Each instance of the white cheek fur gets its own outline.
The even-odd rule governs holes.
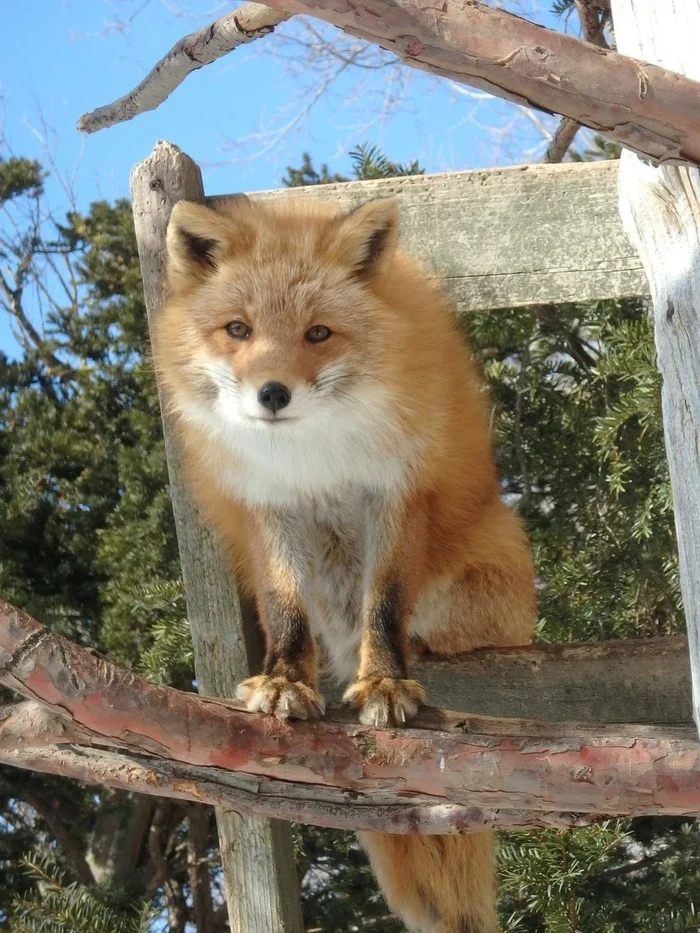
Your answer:
[[[252,505],[289,506],[331,495],[349,487],[397,491],[404,486],[416,454],[415,443],[401,436],[388,392],[381,385],[361,386],[336,397],[315,391],[311,386],[295,387],[284,415],[291,422],[268,424],[259,419],[264,413],[257,399],[257,388],[235,381],[229,368],[214,361],[208,361],[200,367],[218,388],[218,395],[210,400],[180,399],[180,414],[206,430],[215,446],[231,455],[231,468],[217,466],[217,476],[223,491]],[[319,375],[319,381],[343,374],[338,364]]]

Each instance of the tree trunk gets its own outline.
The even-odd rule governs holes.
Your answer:
[[[700,227],[700,170],[676,165],[653,167],[630,153],[623,153],[620,174],[620,209],[626,229],[638,249],[650,283],[655,319],[655,335],[659,368],[663,377],[662,400],[664,427],[674,503],[682,591],[687,623],[692,677],[694,718],[700,730]],[[700,0],[612,0],[616,40],[622,53],[645,58],[697,80],[700,76],[698,41],[700,34]]]

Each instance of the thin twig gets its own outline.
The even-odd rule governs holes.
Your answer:
[[[278,24],[288,19],[290,14],[253,2],[246,2],[236,9],[176,43],[132,91],[110,104],[83,115],[78,122],[78,129],[89,134],[131,119],[141,113],[155,109],[166,100],[190,73],[244,45],[270,34]]]

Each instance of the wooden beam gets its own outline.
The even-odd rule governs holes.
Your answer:
[[[662,375],[662,403],[666,450],[669,464],[679,556],[680,580],[688,631],[694,700],[694,717],[700,730],[700,513],[700,169],[678,166],[653,167],[626,153],[620,171],[620,207],[624,224],[638,249],[648,275],[653,302],[658,365]],[[620,48],[629,54],[647,57],[692,78],[700,79],[700,58],[697,52],[697,37],[700,33],[700,0],[667,0],[661,5],[652,0],[612,0],[616,39]]]
[[[0,682],[32,700],[0,715],[0,759],[50,768],[51,746],[57,746],[54,769],[74,773],[76,758],[61,756],[64,747],[109,745],[127,756],[110,767],[103,759],[104,774],[129,782],[132,765],[135,788],[147,780],[162,793],[158,770],[150,776],[139,756],[162,758],[201,769],[200,778],[224,784],[228,771],[260,781],[230,786],[256,797],[275,790],[277,814],[352,829],[358,824],[389,832],[451,833],[483,828],[483,810],[489,810],[497,827],[501,808],[506,811],[507,825],[532,825],[542,813],[555,822],[567,821],[566,813],[623,816],[667,814],[694,815],[700,814],[700,746],[693,726],[591,725],[482,717],[425,708],[408,729],[377,729],[358,724],[353,714],[335,710],[321,721],[282,722],[271,716],[250,713],[239,703],[200,696],[152,684],[55,634],[18,609],[0,601]],[[163,782],[173,793],[197,794],[199,785],[176,774]],[[354,806],[350,814],[340,804],[343,799]],[[245,793],[240,793],[238,806],[245,807]]]
[[[594,163],[520,166],[256,192],[248,196],[266,201],[284,198],[331,199],[346,210],[373,198],[395,196],[399,199],[402,245],[443,281],[457,303],[460,312],[551,302],[573,302],[646,295],[648,287],[639,257],[623,229],[616,203],[618,165],[614,160]],[[225,201],[233,195],[206,198],[211,205]]]
[[[237,683],[254,671],[257,632],[244,620],[230,569],[213,534],[208,530],[187,492],[182,471],[174,425],[161,398],[167,461],[187,605],[194,647],[196,673],[200,690],[210,696],[234,696]],[[221,854],[232,933],[299,933],[303,930],[291,833],[285,824],[218,809],[217,814]],[[134,167],[131,178],[132,200],[149,326],[161,307],[166,294],[166,228],[173,204],[182,199],[201,201],[204,195],[200,170],[191,159],[170,143],[158,142],[152,155]]]
[[[687,640],[681,637],[560,645],[537,645],[514,648],[479,650],[449,661],[423,660],[411,666],[411,675],[425,686],[430,703],[435,706],[489,716],[516,718],[526,715],[539,720],[609,723],[688,723],[692,721],[691,688]],[[323,685],[324,695],[339,703],[343,690],[330,683]]]

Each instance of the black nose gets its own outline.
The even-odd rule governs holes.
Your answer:
[[[270,411],[274,414],[288,405],[291,399],[291,392],[287,386],[279,382],[271,381],[264,384],[260,389],[258,393],[258,399],[261,405]]]

